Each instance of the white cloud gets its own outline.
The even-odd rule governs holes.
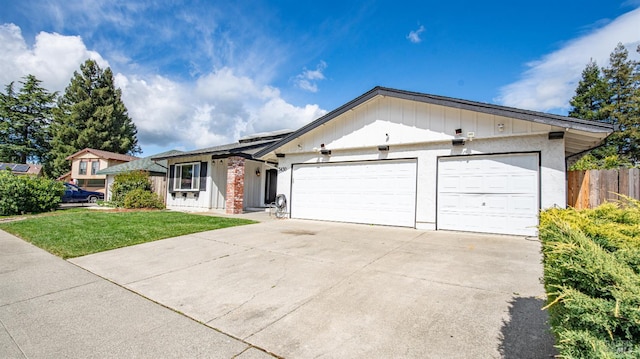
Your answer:
[[[595,60],[599,66],[607,66],[609,56],[619,42],[623,43],[627,48],[631,56],[636,56],[635,50],[640,41],[640,7],[623,15],[610,22],[606,25],[568,43],[560,49],[544,56],[539,60],[527,64],[528,68],[523,74],[521,79],[501,88],[497,102],[508,106],[541,111],[567,111],[569,107],[569,100],[573,95],[583,69],[591,59]]]
[[[420,43],[422,40],[420,36],[420,34],[424,32],[425,31],[425,27],[423,25],[419,25],[421,26],[416,30],[412,30],[406,37],[410,42],[415,43]]]
[[[327,67],[326,62],[320,61],[315,70],[309,70],[305,68],[303,72],[295,77],[295,82],[296,86],[301,89],[314,93],[318,91],[317,81],[324,80],[325,78],[323,72]]]
[[[48,90],[52,91],[63,91],[68,84],[73,74],[87,58],[95,59],[101,66],[107,67],[108,63],[96,52],[88,50],[79,36],[66,36],[55,33],[40,32],[35,38],[35,42],[32,48],[28,47],[22,35],[20,28],[13,24],[2,24],[0,28],[0,84],[5,85],[13,81],[18,81],[27,74],[32,74],[45,83]]]
[[[116,82],[123,92],[123,99],[138,128],[139,139],[144,149],[144,145],[164,146],[185,149],[203,148],[236,141],[240,137],[254,133],[284,129],[295,129],[327,113],[314,104],[302,107],[293,106],[282,99],[278,90],[269,86],[261,86],[248,77],[236,76],[231,68],[223,68],[201,77],[194,83],[181,84],[160,76],[144,79],[134,76],[117,75]]]
[[[115,73],[115,83],[122,91],[122,98],[137,127],[139,143],[144,151],[146,146],[157,149],[179,148],[187,150],[207,147],[234,142],[241,137],[253,133],[285,129],[295,129],[327,113],[317,105],[295,106],[282,99],[279,89],[261,83],[253,78],[237,75],[234,69],[226,67],[204,74],[191,82],[179,82],[160,75],[148,75],[149,71],[138,66],[129,68],[130,73]],[[99,53],[87,49],[80,37],[42,32],[36,36],[34,45],[30,48],[22,36],[20,28],[12,24],[0,25],[0,81],[3,86],[28,74],[33,74],[43,81],[43,86],[51,91],[63,91],[73,74],[87,58],[95,59],[103,68],[109,66]],[[314,71],[305,71],[305,77],[311,81],[324,79],[322,72],[327,64],[321,63]]]
[[[138,138],[144,150],[144,145],[162,146],[183,149],[203,148],[237,141],[240,137],[255,133],[285,129],[296,129],[327,113],[316,105],[297,107],[288,103],[280,97],[280,91],[275,88],[258,84],[250,78],[235,75],[231,68],[223,68],[201,77],[192,83],[179,83],[160,76],[145,79],[134,75],[128,76],[119,73],[116,77],[116,85],[122,89],[122,97],[138,129]]]

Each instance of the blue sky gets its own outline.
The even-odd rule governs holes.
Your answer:
[[[247,134],[288,128],[294,130],[378,85],[535,110],[565,114],[580,74],[590,58],[603,67],[618,41],[626,45],[633,56],[640,41],[640,0],[614,1],[538,1],[534,3],[508,1],[476,2],[452,0],[444,2],[399,1],[196,1],[39,0],[5,1],[0,17],[0,84],[5,85],[29,73],[36,75],[50,91],[63,91],[73,73],[86,58],[94,58],[103,66],[111,66],[128,109],[137,126],[144,156],[174,148],[188,150],[232,142]]]

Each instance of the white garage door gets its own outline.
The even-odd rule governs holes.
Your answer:
[[[438,229],[443,229],[478,232],[523,235],[537,235],[539,201],[539,165],[538,154],[512,154],[507,155],[472,156],[440,158],[438,162],[437,225]]]
[[[291,204],[291,217],[295,218],[411,227],[415,227],[416,175],[416,159],[410,160],[393,160],[293,165]]]

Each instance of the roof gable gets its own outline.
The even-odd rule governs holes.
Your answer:
[[[382,111],[394,111],[393,104],[407,101],[413,105],[405,107],[418,109],[427,107],[443,112],[443,116],[433,115],[431,119],[441,118],[444,122],[440,124],[440,128],[432,126],[426,130],[433,132],[433,140],[438,140],[436,132],[440,132],[440,140],[451,138],[454,129],[461,128],[465,131],[474,131],[464,124],[464,120],[492,122],[496,125],[510,120],[512,132],[525,134],[546,131],[571,130],[572,134],[567,137],[567,143],[575,147],[567,148],[567,153],[574,153],[596,145],[613,130],[613,126],[605,124],[538,112],[432,95],[398,90],[380,87],[376,87],[370,91],[321,117],[255,154],[256,157],[263,157],[272,152],[283,150],[288,152],[296,139],[309,137],[321,127],[334,126],[334,133],[339,132],[337,128],[341,126],[349,126],[353,132],[365,125],[379,127],[375,135],[380,137],[376,144],[382,144],[389,139],[382,137],[389,133],[383,129],[388,125],[378,121],[395,122],[403,113],[387,116],[383,113],[369,115],[368,121],[346,120],[351,116],[361,116],[374,103],[393,98]],[[417,142],[425,142],[431,139],[422,133]],[[352,143],[358,145],[359,139]],[[338,141],[339,136],[332,137]],[[417,131],[413,135],[418,136]]]
[[[126,161],[124,162],[132,161],[138,159],[138,157],[122,154],[101,150],[89,148],[85,148],[71,155],[66,158],[68,160],[72,160],[77,157],[81,155],[86,153],[90,153],[104,159],[111,160]]]

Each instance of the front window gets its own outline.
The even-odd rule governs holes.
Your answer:
[[[79,166],[79,174],[82,175],[86,175],[87,173],[87,162],[83,161],[80,161]]]
[[[174,185],[175,190],[199,190],[199,183],[200,163],[189,163],[187,164],[180,164],[176,165],[175,170],[176,175]]]
[[[98,161],[92,161],[91,164],[91,174],[94,175],[95,175],[100,168],[100,162]]]
[[[104,188],[105,186],[105,179],[79,179],[78,182],[78,187],[83,188]]]

